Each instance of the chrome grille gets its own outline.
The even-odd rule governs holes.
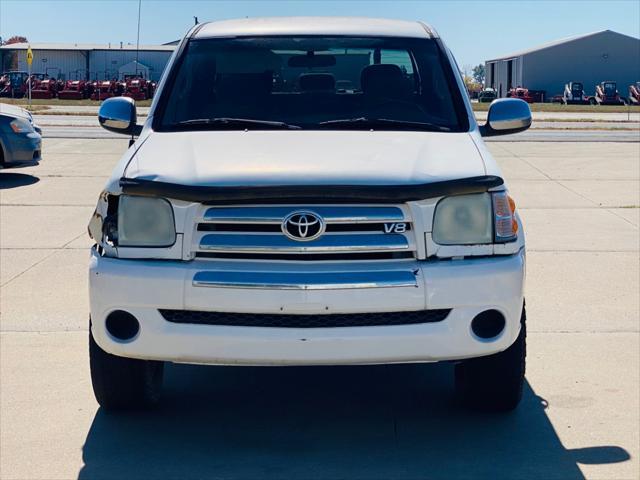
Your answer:
[[[227,258],[253,258],[257,255],[267,255],[271,258],[280,256],[284,260],[323,260],[339,254],[354,259],[362,259],[374,254],[380,259],[404,257],[414,257],[416,249],[415,240],[408,208],[404,205],[396,206],[302,205],[277,205],[273,206],[238,206],[204,207],[197,221],[193,241],[193,250],[196,256],[207,257],[223,256]],[[282,232],[282,222],[291,214],[298,211],[311,212],[321,218],[325,225],[325,231],[316,239],[303,241],[290,238]],[[403,227],[398,232],[392,225],[403,223]]]
[[[371,206],[279,206],[251,206],[245,207],[240,206],[236,207],[214,207],[207,209],[204,215],[204,221],[209,222],[238,223],[281,223],[286,216],[295,211],[312,211],[322,217],[327,224],[334,223],[359,223],[382,222],[401,222],[405,220],[404,212],[399,207]]]

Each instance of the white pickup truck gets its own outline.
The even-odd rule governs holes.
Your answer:
[[[521,398],[525,367],[525,319],[524,302],[525,252],[522,225],[498,168],[481,137],[521,132],[532,123],[528,105],[519,99],[500,99],[491,104],[486,125],[477,125],[455,60],[434,29],[420,22],[356,18],[274,18],[223,21],[196,25],[184,38],[168,63],[145,125],[137,125],[134,101],[121,97],[103,102],[98,120],[107,129],[134,137],[99,198],[88,229],[94,241],[90,263],[90,359],[93,388],[99,404],[107,409],[143,408],[159,402],[164,362],[229,365],[328,365],[455,361],[456,385],[463,400],[473,406],[496,410],[514,409]]]

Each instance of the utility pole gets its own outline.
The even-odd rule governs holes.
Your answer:
[[[136,63],[136,67],[135,71],[136,77],[138,76],[139,54],[140,27],[141,17],[141,1],[143,0],[139,0],[138,11],[137,35],[136,52],[136,57],[135,61]]]

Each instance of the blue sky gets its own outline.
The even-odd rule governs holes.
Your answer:
[[[261,0],[243,1],[142,0],[141,44],[164,43],[181,37],[192,24],[194,14],[202,21],[228,18],[288,15],[354,15],[395,18],[426,21],[435,27],[453,51],[460,65],[474,65],[497,56],[566,37],[605,29],[609,29],[640,38],[640,0],[508,1],[452,0],[379,1],[367,0],[300,0],[278,1]],[[0,36],[5,39],[13,35],[23,35],[33,42],[135,43],[138,0],[0,0]]]

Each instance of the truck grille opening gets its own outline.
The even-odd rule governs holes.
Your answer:
[[[263,314],[218,312],[183,310],[170,310],[160,309],[160,313],[164,319],[171,323],[226,326],[252,327],[291,328],[325,328],[348,327],[391,326],[441,322],[447,317],[451,310],[447,309],[395,312],[358,313],[354,314],[330,314],[316,315],[304,314],[300,315],[286,314]]]
[[[404,205],[242,205],[237,206],[203,206],[201,212],[196,220],[192,250],[194,256],[201,258],[252,259],[310,261],[333,260],[355,261],[373,259],[385,260],[416,257],[416,242],[408,207]],[[295,238],[288,231],[285,235],[283,224],[299,213],[310,213],[323,224],[320,234],[311,238]]]

